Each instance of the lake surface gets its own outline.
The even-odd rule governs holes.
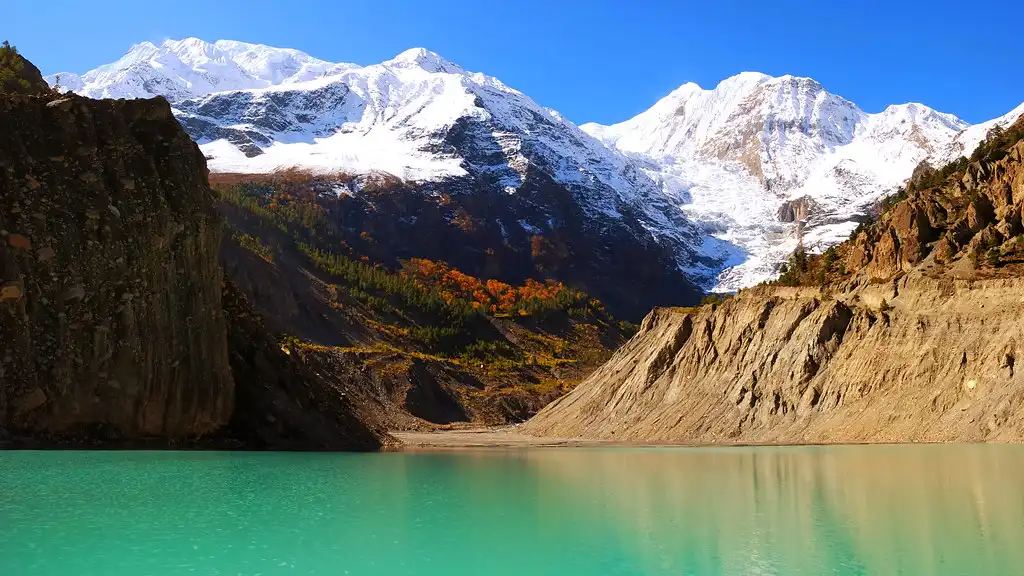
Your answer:
[[[437,453],[329,454],[127,452],[0,452],[0,573],[4,576],[65,575],[475,575],[742,575],[746,574],[997,575],[1024,574],[1024,447],[983,445],[685,449],[543,449],[466,451]]]

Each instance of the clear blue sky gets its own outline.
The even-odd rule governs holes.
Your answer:
[[[1021,72],[1024,0],[955,1],[949,0],[860,1],[732,0],[677,1],[579,0],[366,0],[362,1],[178,0],[149,2],[142,0],[12,0],[4,3],[0,38],[7,38],[46,73],[65,71],[81,72],[118,59],[133,43],[194,36],[208,40],[231,39],[299,49],[322,59],[371,65],[411,47],[423,46],[468,69],[493,75],[578,123],[589,121],[610,123],[631,117],[688,80],[707,87],[744,70],[810,76],[872,113],[889,104],[917,101],[976,123],[1005,113],[1024,100],[1024,76]]]

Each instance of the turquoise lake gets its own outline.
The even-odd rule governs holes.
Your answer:
[[[339,454],[128,452],[0,452],[0,575],[266,575],[698,575],[1024,575],[1024,447],[955,445],[689,449],[681,448],[619,448],[491,450],[415,453]]]

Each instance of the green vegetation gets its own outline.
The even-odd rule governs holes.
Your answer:
[[[1024,138],[1024,123],[1018,122],[1006,129],[997,126],[992,129],[971,155],[970,161],[995,162],[1005,157],[1011,147]]]
[[[779,284],[785,286],[796,286],[801,284],[802,275],[807,272],[809,259],[808,255],[804,248],[800,245],[791,255],[788,262],[782,264],[780,268],[780,277],[775,281]]]
[[[990,249],[987,253],[986,258],[988,265],[994,268],[999,267],[1001,259],[1001,252],[998,246]]]
[[[232,239],[243,248],[255,254],[262,259],[269,263],[273,263],[273,255],[270,248],[261,242],[259,238],[254,236],[236,231],[232,235]]]
[[[0,46],[0,92],[11,90],[18,87],[26,91],[31,88],[30,83],[22,77],[24,66],[24,61],[19,55],[16,47],[12,46],[6,39]]]
[[[308,244],[300,243],[298,247],[318,268],[336,278],[352,297],[378,313],[397,318],[414,325],[408,332],[409,337],[435,352],[455,352],[474,341],[471,335],[473,328],[481,329],[483,319],[480,311],[467,301],[455,299],[447,302],[437,291],[427,290],[408,277],[336,254],[325,252]]]
[[[940,169],[932,172],[927,176],[915,182],[913,188],[917,190],[923,190],[937,187],[941,187],[947,184],[951,177],[962,173],[966,169],[970,162],[965,156],[960,158],[946,165]],[[898,202],[889,202],[886,207],[888,208],[894,206]],[[904,192],[899,200],[901,200],[907,196]]]
[[[719,305],[726,300],[727,296],[719,294],[707,294],[702,298],[701,303],[702,306],[708,305],[715,306]]]
[[[899,187],[891,194],[882,199],[880,203],[880,212],[885,213],[907,198],[908,194],[907,189],[903,186]]]

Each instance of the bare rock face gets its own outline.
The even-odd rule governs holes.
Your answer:
[[[783,202],[778,209],[778,217],[780,221],[790,223],[808,219],[816,208],[815,202],[809,196],[804,196],[799,198]]]
[[[319,365],[316,353],[304,354],[296,349],[289,350],[282,347],[264,326],[262,317],[251,308],[246,298],[232,282],[225,282],[223,289],[224,306],[228,325],[228,345],[231,365],[236,382],[235,408],[225,432],[226,436],[248,447],[278,450],[374,450],[391,441],[383,427],[362,421],[352,395],[337,385],[334,371]]]
[[[870,284],[842,297],[828,297],[810,289],[749,290],[714,308],[706,306],[693,314],[666,308],[655,310],[645,320],[641,331],[607,363],[568,395],[550,405],[521,428],[526,433],[551,436],[691,443],[801,443],[1024,440],[1024,378],[1015,363],[1024,341],[1024,306],[1020,298],[1024,280],[991,280],[980,283],[941,281],[915,276],[893,285]]]
[[[17,435],[121,438],[192,437],[212,432],[226,423],[233,412],[234,387],[227,351],[218,256],[220,234],[202,154],[174,119],[165,100],[97,101],[70,95],[62,97],[9,94],[0,98],[0,413],[0,428]]]

